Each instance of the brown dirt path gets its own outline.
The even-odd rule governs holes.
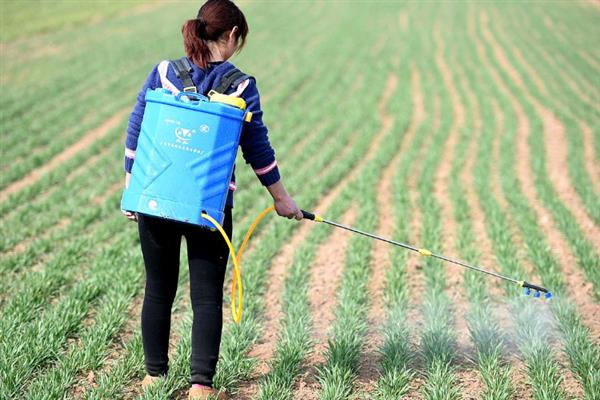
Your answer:
[[[69,160],[80,152],[108,134],[121,123],[123,118],[130,109],[130,106],[119,111],[99,126],[85,134],[82,138],[75,143],[69,146],[46,163],[32,171],[24,177],[10,184],[0,192],[0,198],[3,201],[11,195],[36,182],[46,174],[55,169],[63,163]]]
[[[498,203],[508,223],[508,228],[516,248],[519,264],[525,269],[527,276],[532,280],[540,282],[539,276],[531,264],[526,257],[526,247],[518,227],[517,221],[510,211],[510,206],[502,191],[502,185],[501,181],[502,171],[497,167],[501,165],[501,144],[502,138],[505,134],[505,117],[501,108],[496,100],[492,100],[492,108],[496,118],[495,135],[492,144],[492,169],[490,179],[493,196]]]
[[[510,50],[513,54],[517,60],[525,70],[531,79],[531,81],[539,92],[544,96],[548,96],[549,94],[545,84],[540,77],[538,73],[527,61],[520,49],[516,46],[512,46]]]
[[[533,173],[530,168],[530,154],[528,146],[528,140],[531,129],[529,120],[522,106],[519,102],[513,95],[499,76],[495,69],[490,67],[490,63],[487,57],[483,52],[483,46],[480,40],[477,40],[478,51],[488,67],[495,83],[504,96],[510,101],[511,105],[517,116],[517,139],[516,150],[517,154],[515,167],[521,188],[528,199],[531,206],[537,214],[542,229],[546,235],[552,248],[555,249],[554,254],[560,260],[563,267],[569,276],[568,270],[573,264],[565,264],[562,258],[565,254],[563,251],[569,251],[563,238],[552,226],[548,226],[549,218],[548,211],[541,206],[535,194]],[[490,37],[489,30],[487,30],[487,17],[484,11],[480,11],[479,20],[484,37],[492,47],[497,55],[501,51],[495,42],[488,37]],[[569,393],[573,393],[574,388],[582,386],[566,369],[561,371],[565,379],[563,383],[563,387]],[[577,296],[577,292],[572,295]]]
[[[65,227],[68,223],[69,218],[63,218],[52,225],[45,228],[43,232],[38,233],[36,237],[27,237],[22,241],[18,243],[12,248],[0,254],[0,259],[13,256],[25,250],[31,243],[36,241],[42,236],[46,236],[59,229]],[[109,152],[110,148],[105,148],[99,153],[90,158],[86,163],[79,166],[67,175],[64,181],[67,183],[71,182],[88,170],[90,166],[95,165],[98,160]],[[58,185],[54,185],[35,197],[35,202],[41,202],[62,188]],[[7,214],[3,215],[4,222],[5,221],[12,217],[17,213],[21,212],[23,208],[29,206],[25,203],[12,209]]]
[[[473,135],[468,148],[466,152],[467,156],[464,166],[460,173],[459,178],[465,189],[465,195],[470,211],[473,232],[477,247],[480,253],[479,258],[480,263],[488,270],[500,273],[497,261],[495,258],[491,239],[488,235],[485,226],[485,221],[487,217],[483,210],[475,189],[476,185],[475,166],[478,155],[478,147],[481,140],[481,135],[484,124],[479,103],[471,89],[467,83],[467,102],[472,105],[474,118],[473,124],[474,128]],[[513,325],[507,321],[511,318],[509,309],[504,305],[500,305],[493,310],[496,314],[496,319],[500,324],[500,328],[511,326]],[[487,286],[489,290],[491,299],[498,298],[502,298],[503,292],[497,280],[489,280]],[[497,137],[500,137],[501,126],[503,126],[503,120],[501,111],[497,108],[496,114],[500,120],[497,123]],[[467,82],[466,77],[461,75],[461,81]]]
[[[419,207],[419,172],[422,167],[421,163],[425,156],[427,149],[432,143],[435,132],[439,129],[441,121],[441,99],[436,92],[433,99],[433,108],[428,114],[426,109],[425,120],[432,119],[432,126],[427,132],[421,133],[428,135],[425,141],[420,147],[419,153],[406,182],[406,186],[411,206],[411,212],[409,244],[417,246],[422,244],[422,231],[421,223],[424,211]],[[407,320],[409,324],[415,353],[418,353],[420,337],[419,332],[423,330],[424,322],[421,300],[426,292],[423,270],[423,257],[410,251],[407,255],[406,266],[407,274],[410,278],[407,285],[411,294],[409,301],[409,310],[407,314]],[[425,382],[423,375],[419,372],[410,382],[410,387],[405,399],[415,400],[423,398],[422,388]],[[411,370],[422,372],[423,367],[421,358],[414,358],[410,366]],[[430,75],[423,79],[433,79]]]
[[[581,227],[585,235],[596,248],[600,248],[600,229],[587,214],[579,196],[575,190],[568,174],[567,157],[568,142],[564,124],[552,111],[541,104],[539,100],[532,95],[519,73],[510,62],[502,49],[488,28],[488,15],[482,12],[481,17],[483,30],[482,31],[484,37],[492,47],[501,68],[507,72],[515,83],[523,92],[528,101],[532,104],[542,121],[544,128],[545,151],[547,155],[546,167],[551,181],[555,187],[555,191],[560,200],[569,210]]]
[[[596,70],[599,75],[600,73],[600,64],[599,60],[594,59],[594,57],[582,50],[581,49],[578,53],[592,68]],[[596,5],[600,8],[600,1],[595,1]]]
[[[569,210],[582,229],[584,234],[596,249],[600,249],[600,226],[596,225],[587,212],[583,204],[579,195],[573,186],[568,173],[568,142],[566,130],[561,121],[549,110],[537,104],[536,108],[542,117],[545,129],[545,149],[547,156],[547,170],[550,180],[554,185],[557,196],[561,201]]]
[[[337,229],[332,234],[317,250],[317,256],[311,268],[308,294],[313,324],[312,331],[314,346],[310,354],[305,361],[305,370],[298,378],[293,398],[304,399],[317,399],[318,387],[316,366],[326,361],[324,354],[328,345],[327,340],[330,334],[330,330],[335,320],[336,294],[344,272],[347,252],[352,233],[348,231]],[[341,218],[341,223],[352,226],[358,218],[359,213],[358,207],[355,203]]]
[[[113,341],[110,345],[99,369],[95,370],[86,370],[77,375],[76,382],[68,392],[68,398],[83,399],[89,388],[97,386],[96,379],[111,370],[113,366],[123,354],[124,350],[124,345],[130,341],[135,333],[140,329],[141,308],[142,308],[144,294],[142,293],[134,297],[127,312],[127,321],[121,330],[117,334],[118,340]],[[134,381],[129,387],[128,392],[136,390],[135,385],[139,382],[135,378]]]
[[[600,104],[597,99],[592,98],[582,90],[582,83],[574,81],[569,73],[562,73],[561,77],[569,89],[583,102],[591,108],[600,111]],[[565,62],[569,62],[565,58],[557,54],[551,54],[542,46],[538,46],[537,50],[541,53],[543,60],[540,61],[553,65],[561,71],[565,71]]]
[[[356,386],[362,392],[369,392],[378,378],[379,372],[377,368],[378,357],[377,350],[382,345],[382,337],[378,330],[384,322],[385,317],[384,302],[385,278],[386,272],[390,265],[390,247],[383,242],[375,241],[373,250],[371,266],[371,278],[369,284],[369,293],[372,300],[368,315],[368,331],[361,357]],[[377,188],[377,200],[379,213],[377,233],[385,237],[393,237],[395,225],[393,191],[393,179],[405,150],[414,139],[417,130],[425,118],[424,101],[420,81],[420,76],[418,71],[413,65],[411,75],[411,92],[413,99],[413,111],[410,124],[403,135],[402,142],[396,154],[383,172]],[[382,114],[387,118],[392,118],[388,115]]]
[[[500,176],[502,172],[498,168],[494,168],[491,177],[493,194],[509,221],[509,228],[516,247],[521,250],[518,255],[520,264],[525,268],[527,276],[534,280],[539,281],[539,276],[535,273],[534,268],[525,255],[525,246],[524,241],[517,228],[516,223],[510,212],[508,203],[501,190]],[[508,358],[509,363],[513,366],[513,380],[517,393],[524,398],[533,398],[532,388],[527,382],[527,372],[523,361],[519,359],[515,348]],[[496,166],[500,164],[500,144],[501,138],[504,133],[504,114],[496,100],[492,99],[493,114],[496,116],[496,133],[492,145],[492,165]],[[487,69],[492,73],[494,79],[504,94],[511,98],[509,93],[504,86],[501,85],[501,81],[496,71],[491,67],[483,46],[479,40],[476,40],[477,51],[481,59],[487,65]],[[566,376],[565,384],[569,387],[568,392],[574,394],[579,391],[575,389],[581,386],[573,376],[569,369],[563,368],[561,372]],[[469,31],[471,36],[476,37],[474,31],[475,19],[473,15],[469,20]],[[557,356],[562,358],[562,352]],[[572,269],[574,265],[567,266]],[[508,331],[514,333],[514,329]],[[509,344],[513,346],[516,344]]]
[[[591,179],[594,191],[600,194],[600,163],[594,153],[593,136],[591,129],[587,123],[574,115],[570,116],[577,122],[582,132],[584,139],[584,157],[586,166]],[[518,47],[514,46],[510,49],[511,52],[532,79],[534,84],[540,93],[544,96],[550,95],[545,85],[541,80],[534,67],[530,65]],[[579,90],[576,85],[568,74],[562,74],[561,78],[573,93],[580,98],[583,102],[596,107],[598,102],[591,99]],[[540,49],[546,62],[556,62],[550,59],[550,55],[543,49]]]
[[[275,348],[276,334],[280,322],[283,316],[281,306],[281,295],[283,291],[286,273],[287,269],[292,261],[294,252],[298,245],[304,241],[310,231],[315,225],[306,221],[293,235],[274,258],[268,273],[265,301],[266,307],[263,315],[264,319],[263,335],[251,349],[249,355],[258,359],[259,365],[257,378],[268,372],[268,362],[272,357]],[[375,155],[387,133],[388,127],[383,126],[375,135],[364,156],[314,207],[314,211],[320,214],[331,205],[349,183]],[[390,76],[384,89],[378,105],[378,110],[383,108],[395,91],[396,84]],[[248,382],[249,388],[243,382],[239,389],[246,396],[252,396],[258,388],[255,381]]]
[[[584,140],[584,148],[583,148],[585,164],[592,182],[593,188],[595,192],[600,193],[600,161],[594,153],[594,141],[593,134],[589,125],[583,119],[571,114],[571,118],[575,120],[582,132]],[[580,91],[570,75],[568,74],[561,74],[561,78],[575,95],[584,103],[600,111],[600,103],[596,100],[592,99]],[[512,53],[526,70],[531,77],[538,78],[534,68],[530,65],[517,47],[512,47],[510,50]],[[546,62],[556,62],[544,49],[540,49]],[[542,95],[547,96],[549,95],[547,91],[542,89],[536,84]],[[562,173],[567,176],[567,169]]]
[[[463,169],[460,174],[460,179],[466,189],[466,200],[468,204],[473,225],[473,234],[480,252],[480,262],[486,269],[500,273],[497,261],[495,257],[491,239],[488,235],[484,222],[487,217],[483,210],[482,205],[474,188],[476,187],[475,162],[478,156],[478,146],[481,141],[481,134],[484,123],[479,104],[472,91],[468,88],[467,99],[473,109],[474,121],[474,133],[467,153],[468,155]],[[493,318],[498,325],[502,333],[511,335],[516,329],[512,312],[506,304],[494,302],[494,299],[502,299],[504,295],[497,281],[490,281],[487,286],[490,290]],[[512,386],[525,398],[532,398],[533,394],[530,389],[525,383],[527,378],[523,368],[523,363],[516,357],[512,357],[512,361],[506,360],[511,366]],[[495,115],[497,116],[495,137],[500,138],[503,124],[502,113],[497,105]],[[497,169],[493,171],[497,178]],[[497,181],[494,185],[501,185]],[[498,164],[494,161],[493,166]]]
[[[584,143],[584,150],[583,148],[585,162],[588,173],[592,182],[593,188],[596,193],[600,194],[600,157],[594,153],[594,139],[591,127],[585,122],[580,120],[579,123],[582,134]]]
[[[600,314],[600,305],[593,300],[592,285],[588,282],[580,268],[576,267],[577,262],[575,257],[562,233],[557,230],[551,215],[538,199],[534,186],[534,177],[531,167],[531,156],[528,141],[530,133],[529,121],[521,104],[515,99],[494,71],[494,79],[505,96],[510,99],[511,104],[517,115],[518,123],[516,168],[522,190],[537,216],[542,230],[547,237],[550,248],[562,267],[571,297],[577,305],[582,319],[586,325],[592,329],[597,339],[600,328],[600,322],[596,321],[594,316]],[[484,35],[490,43],[496,44],[490,36],[488,31],[484,30]],[[483,28],[487,22],[483,13],[480,17]],[[502,51],[495,47],[496,52]]]
[[[505,329],[507,335],[509,351],[507,355],[507,361],[512,367],[512,371],[513,377],[512,381],[517,393],[525,398],[533,398],[532,386],[527,383],[528,379],[528,373],[525,364],[518,356],[515,340],[517,330],[512,315],[506,316],[502,315],[498,321]],[[527,257],[525,253],[527,247],[523,238],[516,225],[517,223],[510,213],[508,202],[500,190],[500,177],[502,173],[500,169],[494,168],[491,178],[493,182],[494,192],[495,198],[499,203],[504,215],[508,217],[514,245],[518,250],[519,263],[524,269],[529,280],[538,282],[541,281],[535,267]],[[496,130],[497,134],[493,143],[493,158],[492,165],[500,165],[500,144],[504,123],[504,115],[498,103],[494,100],[492,104],[494,110],[494,114],[499,117],[498,127]],[[568,368],[564,367],[564,353],[556,353],[557,360],[562,366],[562,373],[565,377],[565,384],[568,389],[567,391],[576,397],[576,394],[582,392],[581,386]],[[581,270],[576,272],[583,277]],[[557,343],[554,343],[555,346],[561,346]]]
[[[460,79],[466,86],[466,100],[472,109],[474,133],[467,153],[465,165],[460,174],[459,179],[464,183],[466,198],[470,211],[474,237],[480,252],[479,261],[486,269],[496,272],[500,272],[491,239],[485,225],[485,220],[490,217],[484,213],[482,202],[475,190],[477,184],[476,180],[475,167],[479,152],[478,148],[481,144],[482,128],[492,122],[481,119],[483,115],[479,102],[470,86],[470,80],[461,74]],[[493,195],[505,212],[508,206],[506,199],[502,196],[500,178],[498,165],[500,165],[500,143],[505,127],[505,117],[496,100],[492,99],[493,114],[495,118],[493,125],[494,134],[492,144],[492,169],[488,178],[491,182]],[[498,323],[501,332],[509,338],[514,336],[516,329],[514,318],[508,304],[493,301],[496,299],[501,299],[505,296],[497,281],[489,281],[487,286],[490,292],[491,304],[494,321]],[[517,349],[510,349],[503,355],[504,360],[511,368],[510,372],[512,385],[522,398],[533,398],[533,393],[530,386],[526,384],[527,376],[524,364],[518,357]],[[471,13],[468,22],[468,30],[470,37],[476,41],[474,14]],[[512,237],[516,237],[518,233],[513,219],[511,221]],[[481,44],[477,41],[477,49],[480,57],[483,53]],[[529,266],[530,272],[534,269]],[[509,347],[515,344],[508,343]]]
[[[449,150],[443,153],[435,178],[434,195],[440,205],[441,213],[444,217],[444,221],[441,225],[442,247],[439,251],[443,254],[458,254],[455,233],[458,229],[458,223],[455,218],[453,203],[450,198],[449,182],[451,178],[452,167],[456,154],[461,132],[465,124],[465,109],[454,83],[455,79],[447,62],[444,57],[444,43],[439,28],[434,31],[434,38],[437,48],[435,56],[435,62],[442,76],[443,83],[449,94],[452,107],[452,123],[445,147]],[[458,362],[465,367],[456,372],[459,381],[463,391],[467,391],[475,397],[480,397],[484,386],[478,373],[469,360],[474,359],[475,349],[470,336],[467,321],[469,310],[469,301],[465,292],[464,274],[468,272],[453,266],[449,266],[445,271],[446,279],[446,287],[445,292],[452,304],[454,319],[454,330],[456,334],[457,354]]]

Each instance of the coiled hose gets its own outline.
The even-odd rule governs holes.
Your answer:
[[[206,213],[202,213],[201,216],[213,224],[221,234],[226,242],[230,252],[234,266],[234,272],[231,290],[231,309],[233,318],[236,323],[239,324],[241,320],[243,307],[243,287],[240,268],[241,260],[244,250],[253,232],[262,219],[270,212],[274,210],[274,206],[269,206],[260,213],[254,220],[246,233],[244,238],[236,254],[230,239],[227,235],[222,226],[212,217]],[[236,291],[237,293],[237,302],[236,299]]]

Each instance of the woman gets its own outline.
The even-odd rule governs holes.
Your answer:
[[[171,310],[177,288],[181,237],[186,237],[190,278],[190,293],[193,312],[190,399],[205,399],[209,394],[218,395],[212,386],[219,352],[222,328],[222,307],[224,278],[229,251],[221,235],[198,226],[124,211],[128,219],[137,220],[140,240],[146,271],[146,284],[141,320],[142,337],[147,375],[141,383],[144,388],[168,373],[168,352]],[[184,23],[182,30],[187,58],[192,67],[191,78],[199,93],[205,93],[219,84],[221,77],[235,66],[226,61],[243,47],[249,30],[243,13],[230,0],[209,0],[200,8],[197,18]],[[280,177],[274,152],[268,140],[267,129],[263,123],[258,91],[254,80],[248,79],[226,92],[243,98],[253,115],[252,122],[245,123],[241,134],[240,143],[245,161],[251,165],[260,181],[273,197],[275,209],[280,216],[302,220],[302,214],[293,199],[287,194]],[[169,62],[162,62],[151,71],[139,95],[128,125],[125,154],[126,188],[129,184],[145,103],[144,97],[147,88],[165,87],[176,94],[184,88]],[[231,212],[235,182],[233,177],[226,203],[224,228],[230,237],[232,233]]]

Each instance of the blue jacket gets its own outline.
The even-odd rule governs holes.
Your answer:
[[[244,123],[240,138],[240,144],[245,161],[252,167],[263,185],[268,186],[278,181],[280,177],[274,151],[268,140],[268,130],[262,120],[259,94],[254,78],[250,80],[240,96],[246,101],[248,110],[253,113],[252,122]],[[125,145],[125,171],[130,173],[134,162],[138,139],[145,107],[145,93],[148,88],[153,89],[163,87],[172,90],[174,85],[175,90],[181,91],[183,87],[182,83],[177,77],[171,65],[158,64],[151,71],[138,95],[137,100],[129,120]],[[205,94],[211,89],[218,85],[222,76],[235,66],[228,62],[210,63],[205,71],[190,62],[193,67],[191,77],[199,93]],[[225,204],[233,207],[233,192],[236,188],[234,175],[232,178],[229,193]],[[236,89],[232,88],[226,94],[233,93]]]

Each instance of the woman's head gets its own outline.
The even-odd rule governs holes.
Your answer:
[[[238,7],[230,0],[208,0],[200,9],[196,19],[189,20],[184,23],[182,30],[184,41],[184,47],[188,57],[197,65],[205,69],[211,58],[216,56],[213,52],[218,51],[223,59],[227,59],[244,46],[249,29],[244,15]]]

